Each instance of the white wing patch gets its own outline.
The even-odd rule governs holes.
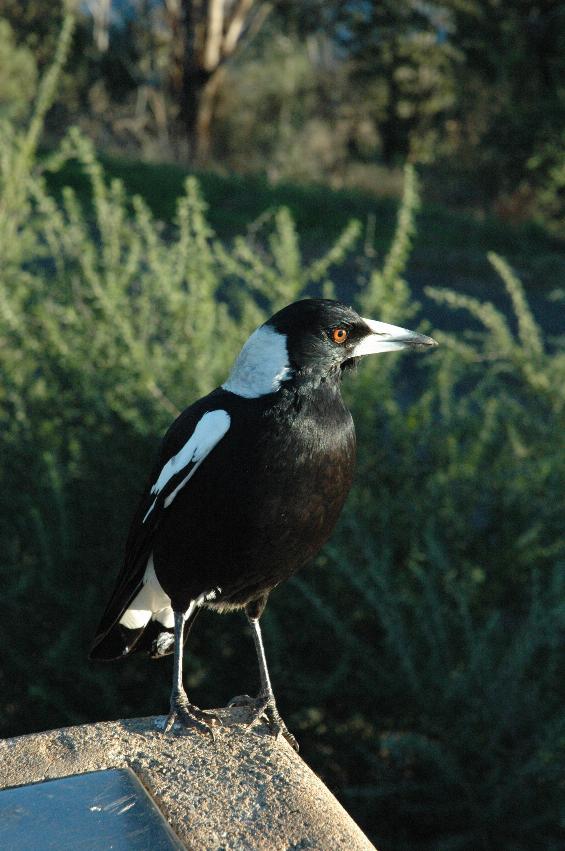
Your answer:
[[[143,519],[144,523],[155,506],[158,497],[171,479],[189,465],[193,465],[180,483],[164,500],[164,506],[168,507],[181,489],[186,484],[196,471],[202,462],[227,432],[230,425],[230,415],[224,410],[216,410],[205,413],[196,426],[193,433],[179,452],[167,461],[151,490],[151,494],[155,494],[155,498]]]
[[[174,612],[172,608],[170,597],[166,594],[157,577],[155,569],[153,553],[150,554],[143,577],[143,586],[121,617],[119,623],[129,629],[138,629],[143,628],[152,620],[158,621],[165,629],[172,629],[174,625]],[[221,587],[204,592],[191,602],[185,615],[189,616],[195,607],[213,601],[221,592]],[[173,638],[161,635],[157,638],[157,647],[158,655],[166,653]]]
[[[286,336],[267,324],[260,327],[248,338],[241,351],[226,382],[221,386],[226,390],[245,398],[257,398],[263,395],[275,392],[280,388],[282,382],[291,377],[292,371],[289,362]]]
[[[119,622],[128,629],[138,629],[146,626],[150,619],[157,620],[166,628],[172,628],[174,624],[174,617],[170,598],[164,591],[157,578],[154,566],[153,555],[150,555],[144,575],[142,588],[123,615]]]

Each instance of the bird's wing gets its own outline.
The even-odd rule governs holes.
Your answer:
[[[181,489],[185,487],[202,462],[227,432],[230,424],[230,416],[224,409],[208,410],[198,420],[180,449],[161,462],[158,474],[147,495],[147,508],[141,519],[141,526],[154,525],[161,513],[170,506]]]
[[[98,644],[119,619],[132,600],[141,589],[155,534],[165,513],[172,504],[180,491],[187,486],[201,464],[228,431],[230,424],[230,415],[222,408],[207,409],[202,404],[196,403],[183,412],[171,427],[164,438],[159,458],[133,519],[127,541],[123,567],[118,577],[114,591],[99,625],[93,645]]]

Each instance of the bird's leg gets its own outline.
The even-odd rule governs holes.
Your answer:
[[[211,713],[206,712],[191,704],[183,687],[183,673],[182,675],[184,645],[183,634],[186,620],[190,618],[196,604],[192,601],[187,612],[174,612],[174,628],[175,636],[173,686],[170,701],[170,711],[164,728],[165,732],[169,732],[177,719],[186,727],[193,727],[204,732],[209,732],[213,736],[212,728],[218,721],[217,717]]]
[[[252,726],[265,715],[272,733],[276,736],[282,735],[297,752],[298,744],[295,738],[288,730],[278,711],[270,679],[259,621],[260,615],[266,602],[266,598],[256,606],[255,601],[246,607],[246,615],[251,628],[259,667],[260,679],[260,692],[256,699],[250,698],[246,695],[231,700],[229,706],[246,706],[250,708],[252,713],[248,726]]]
[[[297,752],[298,744],[295,738],[287,728],[278,711],[268,670],[259,619],[248,616],[248,620],[251,627],[259,667],[261,687],[249,726],[265,715],[268,721],[271,730],[275,736],[282,735]]]

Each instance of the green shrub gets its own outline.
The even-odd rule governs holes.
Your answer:
[[[0,119],[17,120],[29,110],[29,106],[36,93],[37,75],[37,69],[33,54],[28,48],[16,45],[12,28],[7,20],[0,19],[0,67],[2,71],[0,75]]]
[[[359,430],[358,480],[334,537],[316,566],[276,591],[264,620],[273,677],[282,712],[299,734],[304,753],[383,849],[558,848],[563,802],[563,663],[558,651],[565,621],[562,519],[565,488],[564,427],[565,357],[556,340],[548,344],[531,315],[520,283],[503,259],[490,257],[507,291],[515,313],[510,320],[493,307],[452,292],[431,290],[429,296],[470,313],[476,325],[464,335],[433,331],[443,344],[433,356],[373,358],[346,384]],[[0,525],[4,605],[0,641],[7,651],[0,675],[3,734],[21,733],[74,722],[165,711],[169,685],[170,665],[132,659],[127,665],[99,667],[85,662],[88,644],[120,560],[131,511],[151,465],[159,436],[177,410],[221,381],[247,333],[272,310],[308,292],[333,293],[332,273],[356,244],[360,226],[353,221],[322,258],[305,260],[288,210],[267,214],[250,233],[228,244],[213,236],[197,183],[188,179],[172,228],[157,222],[139,197],[127,198],[120,181],[107,181],[89,142],[73,130],[44,166],[54,170],[73,157],[88,176],[93,203],[85,210],[70,189],[58,201],[47,192],[35,155],[43,117],[53,95],[73,22],[68,18],[56,61],[40,88],[35,115],[25,131],[3,123],[0,162]],[[242,638],[242,618],[204,615],[191,636],[188,679],[195,701],[212,706],[252,688],[256,678],[251,642]],[[363,314],[417,325],[417,309],[403,276],[415,231],[419,188],[410,168],[391,250],[378,269],[370,251],[363,256],[359,306]]]
[[[559,848],[558,826],[564,814],[562,774],[565,755],[562,637],[565,623],[563,511],[565,471],[563,351],[548,348],[530,313],[521,286],[504,261],[494,255],[490,258],[505,284],[515,308],[515,332],[500,312],[455,293],[430,291],[429,295],[470,312],[485,325],[486,333],[469,332],[462,340],[435,330],[443,351],[414,365],[407,360],[367,363],[359,376],[353,400],[360,444],[358,482],[336,533],[322,557],[323,578],[297,577],[292,584],[301,594],[287,620],[294,623],[306,602],[318,629],[292,639],[292,657],[303,660],[298,680],[307,759],[324,766],[324,777],[344,794],[349,809],[363,822],[370,812],[378,847],[400,849]],[[411,309],[403,283],[393,277],[386,299],[383,274],[372,277],[378,299],[394,303],[396,317]],[[328,645],[338,647],[336,658],[316,650],[313,635],[330,630]],[[418,391],[404,367],[418,370]],[[374,300],[371,286],[365,298]]]
[[[557,138],[540,145],[527,164],[534,186],[533,190],[527,181],[526,185],[529,191],[534,196],[533,211],[537,218],[544,223],[558,236],[562,236],[565,223],[564,201],[565,195],[565,134],[561,133]]]

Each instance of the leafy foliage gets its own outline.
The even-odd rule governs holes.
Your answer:
[[[276,591],[264,620],[273,678],[282,712],[299,734],[305,757],[325,778],[383,849],[558,848],[563,808],[563,662],[559,649],[565,623],[563,538],[565,357],[558,341],[547,341],[531,315],[521,283],[501,256],[490,256],[514,310],[510,320],[496,307],[454,292],[430,290],[430,296],[474,318],[474,329],[458,336],[434,330],[443,345],[427,358],[373,358],[347,386],[359,432],[358,480],[333,540],[313,568]],[[113,716],[162,712],[167,704],[169,665],[134,659],[121,668],[86,664],[89,639],[112,582],[134,503],[151,464],[158,437],[179,407],[219,383],[247,333],[271,311],[307,292],[334,292],[334,272],[357,244],[359,225],[353,221],[320,258],[303,254],[292,216],[285,209],[267,212],[245,236],[222,242],[211,230],[197,182],[188,179],[172,228],[158,222],[140,197],[129,198],[119,180],[108,181],[89,143],[74,130],[41,168],[58,169],[73,159],[88,177],[92,201],[86,209],[69,188],[57,199],[49,193],[35,154],[43,117],[55,90],[72,24],[68,19],[56,62],[40,86],[37,109],[28,129],[3,123],[0,163],[0,361],[1,577],[4,599],[0,641],[8,649],[0,676],[2,732],[8,734]],[[213,706],[254,685],[252,642],[242,642],[240,619],[202,616],[190,639],[189,687],[196,702]],[[368,250],[361,258],[360,309],[367,315],[414,325],[418,308],[403,277],[415,231],[418,194],[416,174],[409,167],[395,234],[382,264]]]
[[[25,47],[20,47],[15,44],[13,32],[8,21],[0,19],[0,64],[2,68],[2,75],[0,79],[0,117],[15,120],[28,110],[30,102],[35,94],[37,70],[33,54]]]
[[[346,794],[351,811],[373,813],[379,845],[396,848],[511,848],[559,847],[557,825],[563,813],[563,788],[557,778],[565,757],[561,702],[564,558],[562,526],[565,469],[563,447],[563,350],[548,346],[530,313],[521,284],[501,257],[490,256],[508,292],[516,314],[512,323],[493,307],[448,291],[428,291],[431,296],[471,313],[485,328],[457,337],[434,330],[443,350],[422,364],[417,382],[396,362],[365,364],[352,398],[360,445],[358,485],[346,508],[340,529],[320,560],[328,570],[315,586],[303,576],[293,580],[322,629],[330,630],[341,655],[329,661],[312,647],[309,635],[293,640],[293,653],[314,662],[301,670],[304,726],[319,733],[326,773]],[[383,274],[372,276],[381,303],[394,303],[396,317],[403,319],[413,307],[404,283],[395,276],[384,291]],[[322,690],[312,702],[310,683],[319,670],[327,676],[331,695]],[[373,298],[371,283],[365,297]]]

